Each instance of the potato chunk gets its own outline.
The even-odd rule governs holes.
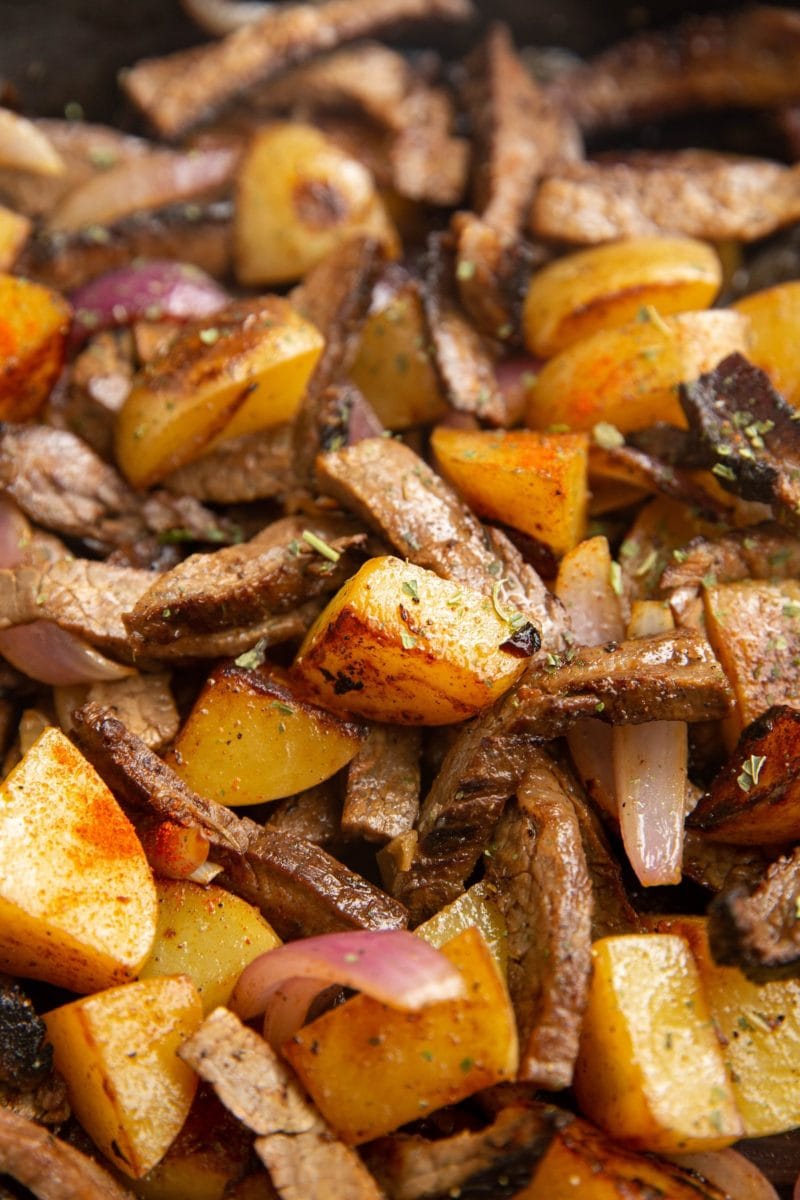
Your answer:
[[[64,1078],[73,1111],[92,1140],[115,1165],[132,1178],[141,1177],[160,1160],[180,1130],[191,1107],[197,1085],[197,1075],[177,1057],[178,1046],[198,1028],[202,1019],[201,1001],[194,986],[186,976],[143,980],[106,990],[51,1011],[44,1018],[53,1047],[55,1067]]]
[[[548,358],[585,336],[629,322],[645,305],[654,305],[662,315],[704,309],[712,303],[722,284],[722,268],[719,257],[708,244],[691,238],[645,237],[619,241],[566,255],[543,267],[533,276],[524,302],[523,325],[526,346],[535,355]]]
[[[171,766],[196,792],[228,805],[250,805],[290,796],[326,780],[352,759],[366,735],[366,729],[359,723],[335,715],[309,702],[300,687],[276,667],[265,665],[252,670],[230,665],[217,668],[211,675],[167,757]]]
[[[683,1151],[722,1148],[742,1136],[742,1125],[691,951],[684,939],[666,933],[604,937],[593,946],[594,967],[574,1081],[576,1096],[585,1114],[610,1133],[634,1147],[658,1151]]]
[[[258,910],[241,898],[213,884],[205,887],[187,880],[156,880],[159,910],[156,937],[151,954],[140,972],[141,979],[182,973],[191,978],[201,998],[204,1014],[227,1002],[240,973],[258,955],[279,945],[281,940]]]
[[[625,433],[662,421],[685,426],[685,419],[677,396],[677,385],[715,367],[721,359],[734,352],[748,353],[749,321],[741,314],[729,311],[693,312],[663,318],[651,307],[643,308],[641,318],[615,329],[603,330],[572,344],[546,364],[529,392],[527,423],[531,428],[545,430],[556,424],[574,430],[590,430],[599,422],[610,423]]]
[[[446,944],[441,951],[460,969],[468,988],[466,998],[430,1005],[416,1013],[399,1012],[361,994],[302,1028],[283,1050],[318,1108],[344,1141],[356,1145],[389,1132],[401,1125],[515,1075],[518,1056],[516,1026],[508,995],[493,957],[477,929],[469,928]]]
[[[406,724],[449,724],[471,717],[509,688],[524,669],[524,661],[501,649],[514,630],[507,616],[501,616],[493,601],[425,570],[387,555],[370,560],[339,591],[308,632],[292,668],[331,709],[354,712],[370,719]]]
[[[793,280],[756,292],[741,299],[731,306],[750,320],[752,333],[752,348],[750,357],[753,362],[767,372],[776,388],[790,404],[800,408],[800,365],[797,352],[797,331],[800,326],[800,281]]]
[[[331,142],[318,128],[300,123],[277,122],[256,132],[239,169],[234,222],[234,256],[237,278],[245,285],[274,285],[298,280],[341,242],[357,235],[370,235],[382,242],[391,256],[399,250],[398,238],[367,168]]]
[[[574,547],[582,536],[585,526],[588,494],[587,485],[588,439],[585,434],[545,434],[528,431],[470,431],[440,427],[433,431],[431,443],[442,472],[462,495],[477,514],[521,530],[548,547],[558,558]]]
[[[46,400],[63,364],[71,313],[68,303],[56,292],[46,287],[12,275],[0,274],[0,420],[25,421],[35,416]],[[14,236],[7,218],[4,224],[7,236]]]
[[[88,992],[132,979],[150,951],[156,930],[156,895],[149,866],[134,829],[97,773],[59,729],[47,728],[0,787],[0,969],[20,976],[42,979],[78,992]]]
[[[146,488],[230,438],[281,424],[293,418],[324,343],[321,334],[281,297],[267,296],[253,300],[234,302],[206,322],[185,327],[138,375],[119,415],[116,432],[116,456],[122,470],[133,485]]]
[[[16,260],[32,229],[32,223],[30,219],[0,204],[0,271],[10,271],[13,267]]]
[[[487,881],[481,880],[416,928],[414,932],[437,948],[441,948],[466,929],[475,926],[483,936],[504,978],[507,973],[508,950],[506,921],[494,898],[495,888]]]

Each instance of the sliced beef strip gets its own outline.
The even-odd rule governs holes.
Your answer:
[[[768,864],[768,858],[763,850],[756,847],[743,847],[711,842],[704,835],[693,829],[686,827],[684,835],[684,851],[682,874],[695,883],[713,893],[717,893],[734,884],[742,884],[751,889],[756,887]]]
[[[550,90],[587,131],[606,130],[702,108],[749,107],[771,107],[800,97],[797,63],[800,52],[800,15],[788,9],[759,5],[731,13],[689,17],[670,30],[642,33],[612,47],[587,64],[561,74]]]
[[[757,982],[780,978],[800,976],[800,924],[797,914],[800,909],[800,845],[790,853],[779,858],[766,869],[753,889],[739,883],[727,887],[714,898],[709,910],[708,930],[711,948],[715,960],[721,964],[738,966],[747,976]]]
[[[128,329],[118,330],[103,330],[95,335],[72,363],[67,391],[56,407],[51,404],[47,413],[47,422],[69,430],[77,435],[105,460],[113,458],[114,435],[117,415],[131,389],[134,372],[134,353],[133,340]]]
[[[797,412],[774,389],[766,373],[739,354],[732,354],[723,360],[715,369],[680,387],[680,401],[691,428],[707,453],[712,472],[726,490],[746,500],[755,500],[770,504],[778,521],[793,530],[800,530],[800,424]]]
[[[549,1090],[559,1090],[571,1084],[581,1025],[588,997],[591,957],[592,890],[575,809],[553,762],[544,751],[532,751],[515,797],[502,814],[493,835],[485,873],[496,889],[495,900],[507,921],[508,985],[514,1007],[520,1039],[519,1079]]]
[[[160,818],[199,828],[215,848],[212,856],[226,871],[217,880],[258,907],[282,937],[289,938],[355,928],[397,928],[406,925],[407,916],[403,907],[317,846],[287,833],[262,828],[248,818],[239,818],[226,807],[196,794],[160,759],[118,721],[96,705],[89,704],[73,714],[73,738],[117,796],[134,809],[155,812]]]
[[[178,711],[170,689],[170,676],[164,672],[152,672],[145,674],[137,672],[123,679],[59,688],[55,694],[54,701],[59,722],[66,733],[72,729],[72,712],[87,703],[95,703],[116,717],[151,749],[156,751],[172,742],[177,733],[180,722]]]
[[[164,480],[165,489],[180,496],[190,496],[200,501],[221,504],[234,504],[281,497],[291,490],[291,426],[286,424],[266,430],[244,435],[227,441],[201,458],[175,471]]]
[[[419,809],[421,772],[420,761],[422,743],[421,730],[413,727],[373,725],[365,742],[347,768],[341,826],[344,836],[359,837],[381,844],[413,828]]]
[[[418,87],[407,97],[403,106],[404,126],[393,139],[388,150],[392,184],[400,195],[420,203],[449,207],[461,202],[465,191],[469,165],[469,144],[467,140],[453,135],[454,110],[450,95],[440,87]]]
[[[77,634],[93,645],[129,662],[132,655],[127,628],[123,623],[123,614],[131,610],[151,586],[155,575],[151,571],[79,559],[66,559],[38,568],[25,566],[0,572],[0,629],[41,620],[51,621],[64,629]]]
[[[7,977],[0,977],[0,1082],[26,1088],[32,1088],[48,1074],[52,1067],[52,1046],[46,1043],[46,1029],[43,1021],[38,1017],[30,1000],[13,980]]]
[[[399,870],[392,884],[392,892],[408,906],[415,924],[457,897],[486,846],[508,798],[515,793],[537,744],[562,735],[577,721],[592,715],[612,724],[638,724],[656,720],[704,721],[725,715],[732,702],[731,688],[705,639],[695,631],[682,631],[584,649],[560,657],[552,654],[532,660],[521,680],[490,709],[464,727],[451,747],[422,806],[413,860],[408,870]]]
[[[282,1200],[381,1200],[382,1193],[355,1150],[341,1142],[304,1094],[294,1074],[265,1041],[225,1008],[217,1008],[179,1049],[179,1056],[213,1087],[222,1102],[241,1121],[258,1135],[254,1146]]]
[[[332,431],[328,426],[331,409],[331,398],[327,393],[331,386],[342,384],[357,351],[361,329],[369,311],[372,293],[382,267],[382,250],[374,239],[359,236],[344,243],[307,275],[302,285],[291,294],[294,306],[322,332],[326,340],[325,348],[313,372],[293,425],[293,463],[296,480],[300,487],[314,487],[314,461],[320,450],[328,446],[331,437],[342,436],[336,419]]]
[[[451,488],[406,445],[394,439],[370,438],[350,447],[319,456],[316,473],[322,489],[360,517],[388,543],[400,557],[490,597],[498,597],[504,608],[521,611],[540,631],[545,649],[561,646],[567,621],[560,605],[505,535],[498,531],[484,529]]]
[[[591,444],[590,449],[590,471],[596,470],[601,478],[605,475],[617,476],[622,482],[670,497],[690,507],[705,520],[724,522],[731,512],[719,499],[700,484],[692,474],[690,468],[665,462],[659,456],[630,445],[606,448]]]
[[[127,94],[165,138],[177,137],[204,117],[209,116],[242,91],[320,53],[407,21],[432,20],[463,21],[473,14],[469,0],[374,0],[367,6],[359,0],[328,0],[320,5],[300,4],[266,13],[260,20],[208,45],[177,52],[163,58],[143,60],[124,74],[121,82]]]
[[[449,1136],[433,1140],[418,1134],[399,1133],[371,1142],[362,1152],[367,1164],[389,1200],[436,1200],[441,1197],[466,1194],[471,1186],[482,1183],[487,1197],[503,1186],[499,1181],[518,1171],[524,1171],[523,1184],[528,1181],[533,1166],[546,1149],[556,1122],[553,1111],[544,1105],[523,1106],[511,1103],[502,1108],[488,1126],[477,1130],[467,1129]]]
[[[582,155],[581,141],[573,120],[541,90],[518,57],[507,27],[496,23],[467,64],[469,84],[464,92],[475,136],[474,213],[458,213],[453,223],[458,245],[456,275],[463,305],[482,331],[506,341],[518,330],[522,297],[530,270],[530,260],[519,240],[537,180],[546,170]]]
[[[289,611],[316,597],[336,590],[355,568],[351,551],[363,546],[365,537],[350,518],[319,516],[315,518],[287,517],[273,523],[248,542],[209,553],[193,555],[168,572],[157,577],[150,588],[124,618],[132,643],[138,654],[191,637],[254,624]],[[323,541],[342,557],[336,563],[319,554],[302,536],[307,532]]]
[[[286,833],[327,848],[342,841],[341,819],[342,813],[342,803],[338,781],[334,778],[274,804],[265,823],[266,828]]]
[[[130,1200],[134,1194],[120,1184],[96,1162],[62,1140],[54,1137],[49,1130],[8,1110],[0,1108],[0,1172],[13,1178],[41,1200]]]
[[[30,1088],[23,1088],[17,1085],[0,1083],[0,1108],[9,1111],[38,1125],[60,1127],[70,1118],[71,1110],[65,1084],[62,1077],[53,1070],[43,1081]]]
[[[730,532],[715,540],[698,537],[692,540],[667,566],[661,576],[659,587],[663,590],[700,585],[704,579],[712,577],[718,583],[734,582],[745,579],[776,580],[800,578],[800,538],[777,524],[770,522]]]
[[[263,648],[299,641],[303,638],[326,603],[326,596],[321,596],[286,612],[266,615],[261,619],[251,624],[235,626],[220,631],[185,635],[172,642],[147,644],[144,657],[149,667],[160,664],[193,662],[197,660],[237,656],[254,648],[257,643]]]
[[[670,154],[633,153],[623,161],[599,161],[568,164],[549,174],[538,190],[530,213],[530,231],[537,237],[578,244],[594,244],[618,239],[661,234],[683,235],[712,240],[754,241],[800,219],[800,169],[761,159],[740,157],[699,150],[688,150]]]
[[[135,214],[107,227],[92,227],[74,233],[41,229],[34,232],[14,267],[17,272],[60,291],[69,292],[101,274],[127,265],[135,258],[167,259],[194,264],[216,277],[225,278],[230,274],[232,258],[232,204],[228,199],[172,205],[160,210]]]

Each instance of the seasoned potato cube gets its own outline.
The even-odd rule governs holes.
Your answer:
[[[228,805],[250,805],[294,795],[329,778],[354,757],[367,732],[361,724],[343,719],[309,702],[298,684],[275,666],[265,665],[251,669],[230,665],[217,668],[211,675],[167,757],[172,768],[197,792]]]
[[[412,426],[436,420],[443,415],[447,407],[427,346],[427,336],[419,294],[415,285],[408,284],[389,296],[386,303],[377,303],[365,322],[358,351],[350,373],[352,379],[372,406],[383,424],[391,430],[402,430]]]
[[[604,937],[593,946],[594,967],[574,1081],[576,1096],[585,1114],[608,1132],[636,1148],[664,1151],[722,1148],[742,1135],[743,1129],[692,953],[684,939],[666,933]]]
[[[416,934],[440,949],[464,930],[473,926],[479,930],[493,955],[504,978],[506,977],[508,953],[506,921],[494,898],[494,888],[486,881],[479,881],[414,930]]]
[[[292,669],[331,709],[354,712],[370,719],[403,724],[450,724],[474,715],[508,689],[524,669],[525,662],[501,648],[513,633],[513,625],[489,599],[425,570],[387,555],[370,560],[339,591],[308,632]]]
[[[724,1200],[723,1194],[715,1187],[675,1165],[638,1154],[618,1145],[584,1121],[576,1120],[555,1134],[529,1185],[515,1195],[515,1200],[647,1200],[657,1197],[673,1200]]]
[[[281,297],[267,296],[253,300],[236,302],[216,314],[207,324],[188,325],[141,371],[119,415],[116,432],[116,454],[120,467],[134,486],[147,487],[230,438],[283,423],[293,418],[324,343],[321,334]]]
[[[709,245],[691,238],[641,237],[599,246],[566,255],[543,267],[533,276],[524,302],[523,325],[526,346],[533,354],[547,359],[583,337],[630,322],[645,305],[654,305],[662,315],[705,309],[714,301],[722,283],[722,269],[719,257]]]
[[[205,887],[187,880],[156,880],[159,907],[157,931],[152,951],[139,974],[140,978],[150,978],[183,973],[191,978],[201,998],[204,1014],[227,1002],[240,973],[258,955],[279,945],[280,939],[258,910],[244,900],[213,884]]]
[[[791,979],[754,984],[737,967],[721,967],[714,962],[709,946],[705,917],[681,917],[658,918],[657,929],[684,937],[688,942],[695,960],[715,1028],[721,1041],[734,1097],[744,1123],[744,1137],[759,1137],[792,1129],[800,1125],[800,981]]]
[[[31,232],[32,226],[30,219],[12,210],[0,205],[0,271],[11,271],[18,255]]]
[[[147,859],[132,826],[97,773],[59,729],[47,728],[0,787],[0,969],[16,975],[40,979],[83,993],[132,979],[151,950],[156,928],[156,895]]]
[[[46,400],[64,362],[65,346],[71,315],[69,304],[56,292],[46,287],[12,275],[0,274],[0,420],[25,421],[36,415]]]
[[[733,686],[735,697],[734,710],[724,721],[723,728],[728,748],[732,751],[743,729],[772,705],[785,703],[800,705],[800,658],[798,654],[798,636],[800,632],[800,583],[791,580],[773,584],[760,581],[742,581],[706,587],[704,597],[706,627],[711,644]]]
[[[800,363],[797,352],[797,331],[800,326],[800,281],[794,280],[749,295],[736,302],[732,308],[746,316],[751,324],[751,360],[768,373],[775,387],[791,405],[800,406]]]
[[[518,1055],[515,1021],[509,998],[493,957],[477,929],[471,927],[446,944],[441,951],[459,968],[467,985],[466,998],[433,1004],[415,1013],[395,1011],[364,995],[357,996],[301,1029],[283,1050],[318,1108],[344,1141],[355,1145],[390,1132],[405,1123],[515,1075]]]
[[[318,128],[300,123],[279,122],[259,130],[250,145],[239,168],[234,223],[234,259],[238,281],[249,286],[282,284],[298,279],[340,243],[356,235],[371,235],[383,243],[390,256],[399,252],[399,241],[368,169],[331,142]]]
[[[471,431],[439,427],[433,433],[431,443],[442,472],[478,514],[521,530],[550,548],[557,557],[571,549],[582,537],[586,519],[588,440],[585,434],[545,434],[528,431]]]
[[[51,1011],[45,1017],[48,1035],[53,1045],[55,1066],[64,1078],[71,1107],[85,1130],[110,1161],[134,1179],[142,1176],[160,1160],[180,1130],[191,1107],[197,1085],[197,1075],[177,1057],[177,1049],[200,1025],[203,1010],[195,987],[186,976],[142,980],[103,991]]]
[[[531,428],[545,430],[556,424],[574,430],[590,430],[600,422],[610,423],[625,433],[662,421],[685,426],[686,422],[676,394],[679,384],[715,367],[728,353],[748,351],[749,322],[743,315],[729,311],[693,312],[664,318],[648,305],[639,319],[618,328],[598,332],[572,344],[545,365],[529,392],[527,423]]]

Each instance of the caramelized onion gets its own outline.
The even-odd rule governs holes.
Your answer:
[[[213,36],[224,36],[259,19],[275,5],[264,0],[181,0],[184,10],[200,28]]]
[[[41,175],[55,176],[63,173],[65,168],[61,157],[44,132],[32,122],[5,108],[0,108],[0,167],[26,171]]]
[[[326,934],[293,942],[260,955],[242,973],[231,997],[230,1007],[246,1020],[265,1012],[264,1036],[275,1047],[280,1046],[302,1025],[312,999],[329,984],[337,984],[358,990],[393,1008],[414,1012],[427,1004],[455,998],[463,995],[464,985],[459,972],[439,951],[411,933],[397,930],[384,930]]]
[[[73,343],[80,344],[95,331],[128,324],[139,319],[158,320],[169,318],[180,320],[203,318],[216,312],[226,304],[230,297],[209,275],[196,266],[167,260],[152,260],[133,263],[129,266],[105,273],[77,289],[70,298],[74,313],[71,334]]]
[[[37,621],[0,631],[0,654],[16,668],[37,681],[52,685],[65,685],[122,679],[134,673],[132,668],[113,662],[73,634],[48,621]]]

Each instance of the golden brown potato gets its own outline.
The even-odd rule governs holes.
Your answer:
[[[686,940],[666,933],[604,937],[593,946],[593,972],[574,1080],[575,1092],[583,1112],[606,1131],[632,1147],[657,1151],[682,1151],[723,1148],[742,1136],[743,1128],[692,954]]]
[[[545,545],[559,557],[576,545],[584,531],[588,498],[587,479],[588,437],[584,434],[545,434],[528,431],[472,431],[439,427],[432,433],[431,444],[441,471],[478,514],[521,530]]]
[[[318,128],[300,123],[277,122],[258,131],[245,154],[238,173],[234,227],[234,257],[237,279],[247,286],[276,285],[299,279],[341,242],[357,235],[370,235],[381,241],[390,257],[399,252],[399,241],[368,169],[331,142]]]
[[[155,881],[158,900],[158,924],[153,948],[139,975],[141,979],[181,974],[188,976],[196,987],[206,1014],[219,1005],[226,1004],[241,971],[258,955],[280,944],[280,939],[258,910],[241,898],[214,884],[203,886],[188,880],[160,880]]]
[[[63,297],[51,289],[15,276],[0,273],[0,420],[25,421],[36,415],[46,400],[64,362],[65,346],[71,315],[70,307]]]
[[[514,614],[502,615],[491,599],[389,555],[370,560],[343,586],[310,629],[296,657],[293,672],[319,696],[324,705],[336,711],[353,712],[370,719],[407,724],[450,724],[474,715],[508,689],[524,669],[525,662],[501,648],[513,632]]]
[[[364,995],[357,996],[302,1028],[284,1047],[284,1052],[323,1115],[346,1143],[358,1144],[383,1135],[446,1104],[454,1103],[485,1087],[515,1077],[518,1056],[516,1026],[508,995],[492,954],[477,929],[469,928],[445,945],[442,952],[460,969],[467,986],[467,997],[430,1005],[415,1013],[395,1011]]]
[[[384,426],[392,430],[402,430],[415,425],[437,420],[445,413],[447,406],[427,346],[427,335],[419,294],[415,285],[409,284],[390,295],[385,304],[378,303],[365,322],[358,351],[350,373],[353,381],[371,404]]]
[[[797,352],[797,330],[800,325],[800,281],[793,280],[752,294],[736,302],[732,308],[746,316],[751,324],[751,360],[769,374],[775,387],[791,405],[800,406],[800,365]]]
[[[722,283],[722,267],[718,256],[710,246],[696,239],[675,237],[642,237],[607,244],[568,254],[544,266],[533,276],[524,302],[523,325],[526,346],[533,354],[546,359],[586,336],[630,322],[646,305],[653,305],[662,316],[706,308],[714,301]]]
[[[527,425],[545,431],[554,426],[588,431],[601,422],[612,424],[625,433],[662,421],[685,426],[686,422],[677,397],[677,385],[715,367],[721,359],[734,352],[749,352],[749,321],[743,315],[729,311],[693,312],[663,318],[649,305],[641,311],[641,318],[615,329],[602,330],[571,345],[546,364],[528,393]]]
[[[293,417],[323,346],[323,338],[315,327],[301,317],[284,298],[267,296],[258,299],[234,302],[205,323],[187,326],[141,371],[119,415],[116,430],[116,456],[121,469],[134,486],[146,488],[230,438],[284,423]]]
[[[366,734],[365,726],[336,715],[309,702],[304,690],[276,666],[265,664],[252,670],[228,664],[214,670],[168,755],[169,764],[197,792],[230,806],[249,805],[293,795],[328,779],[353,758]]]
[[[508,953],[506,921],[494,898],[494,888],[486,881],[482,880],[471,887],[429,919],[415,928],[414,933],[440,949],[464,930],[473,926],[479,930],[493,955],[504,978],[506,977]]]
[[[150,869],[133,827],[98,774],[58,728],[47,728],[0,787],[0,968],[15,975],[46,980],[77,992],[88,992],[132,979],[150,952],[156,929],[156,897]]]
[[[55,1066],[65,1080],[71,1108],[88,1134],[107,1157],[126,1174],[139,1179],[160,1160],[180,1130],[191,1107],[197,1085],[197,1075],[177,1057],[178,1046],[198,1028],[202,1019],[201,998],[186,975],[143,980],[100,992],[51,1011],[45,1017],[48,1035],[53,1045]]]

